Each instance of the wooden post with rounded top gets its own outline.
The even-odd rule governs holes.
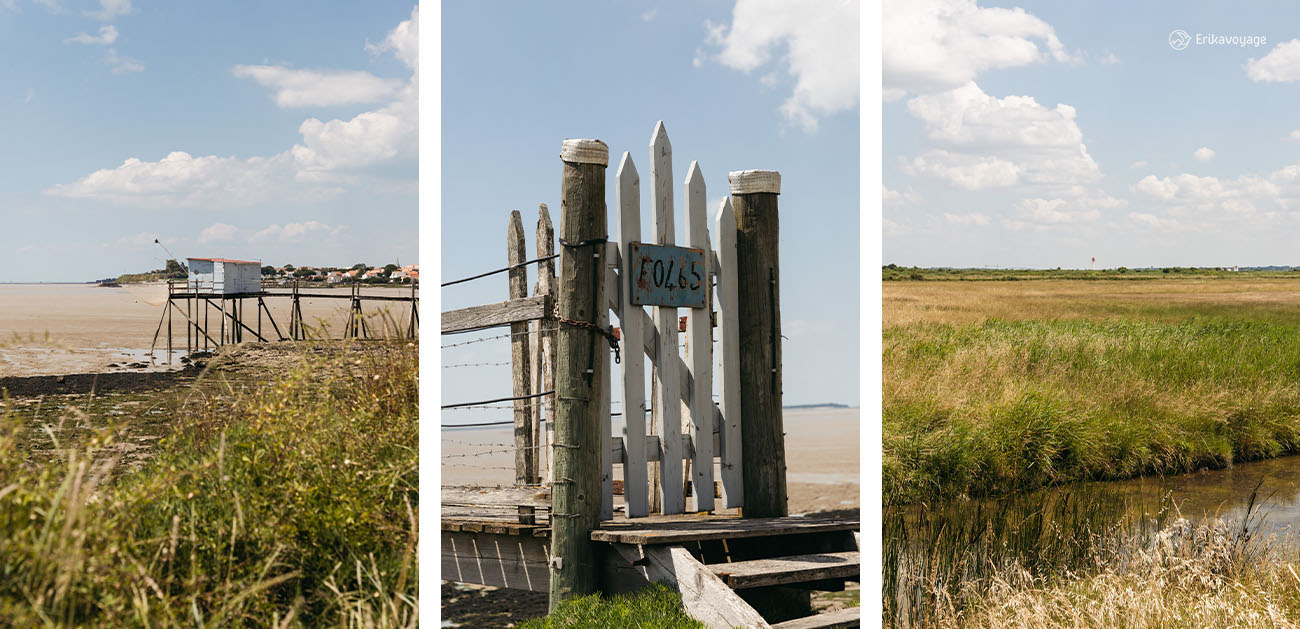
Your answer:
[[[782,404],[781,348],[778,196],[780,192],[780,174],[775,171],[748,170],[731,172],[728,177],[736,227],[736,272],[740,377],[743,502],[744,517],[774,517],[788,515]]]
[[[609,147],[599,140],[573,139],[563,141],[560,157],[563,161],[556,341],[555,346],[555,426],[553,460],[549,602],[552,610],[564,600],[596,591],[598,571],[595,548],[590,539],[590,531],[598,525],[601,507],[600,448],[609,444],[600,444],[601,396],[608,350],[608,340],[594,328],[607,304],[604,288],[604,256],[607,233],[605,178]]]

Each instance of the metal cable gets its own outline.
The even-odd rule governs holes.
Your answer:
[[[451,404],[441,406],[441,409],[448,409],[488,404],[493,403],[536,398],[553,394],[554,390],[539,393],[521,396],[509,397],[488,400]]]
[[[526,266],[535,263],[558,258],[558,253],[553,255],[541,257],[487,272],[472,276],[443,283],[439,286],[444,287],[486,277],[495,274],[505,272]]]

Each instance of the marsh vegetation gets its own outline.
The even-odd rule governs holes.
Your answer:
[[[1242,275],[1235,278],[1201,277],[1135,282],[1092,282],[1064,280],[959,282],[903,281],[884,285],[883,392],[883,486],[886,505],[884,605],[887,624],[903,626],[1185,626],[1287,626],[1300,619],[1300,581],[1293,566],[1300,557],[1293,533],[1259,525],[1264,517],[1252,492],[1225,503],[1231,517],[1181,512],[1176,497],[1156,508],[1132,509],[1124,493],[1099,481],[1217,469],[1300,451],[1300,282]]]

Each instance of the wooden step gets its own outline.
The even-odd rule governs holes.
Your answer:
[[[704,518],[690,516],[658,516],[624,521],[601,522],[600,528],[592,531],[590,537],[591,541],[640,545],[677,544],[700,541],[820,533],[857,530],[860,524],[855,520],[793,517],[765,518],[716,517]]]
[[[705,566],[733,589],[740,589],[851,577],[856,578],[860,572],[860,556],[858,551],[845,551],[792,556],[726,563],[710,564]]]
[[[824,629],[834,627],[860,627],[860,607],[852,607],[810,616],[771,625],[771,629]]]

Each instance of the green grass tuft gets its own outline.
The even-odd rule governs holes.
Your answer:
[[[702,629],[705,625],[685,614],[679,594],[662,584],[655,584],[641,592],[604,598],[594,594],[576,598],[563,602],[548,616],[527,621],[518,625],[522,629],[608,629],[625,628]]]

